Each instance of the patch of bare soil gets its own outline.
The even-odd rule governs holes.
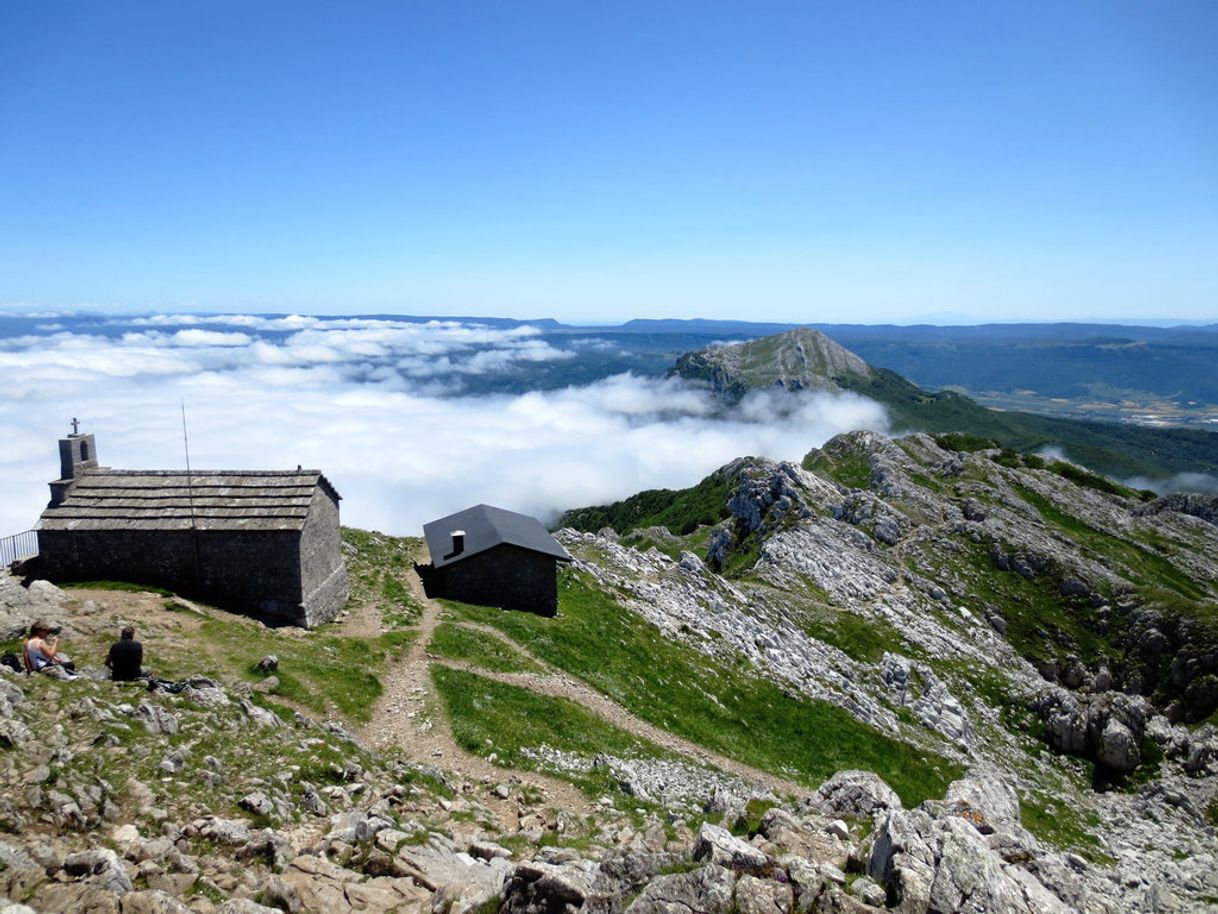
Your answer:
[[[211,610],[177,597],[177,602],[193,612],[172,612],[167,610],[165,598],[155,593],[73,588],[65,588],[68,598],[63,607],[64,640],[61,647],[81,666],[102,666],[109,644],[118,639],[123,627],[130,625],[136,628],[138,639],[145,643],[146,655],[150,661],[157,645],[171,643],[176,647],[184,647]]]

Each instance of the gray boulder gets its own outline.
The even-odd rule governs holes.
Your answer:
[[[771,879],[764,879],[749,875],[743,875],[738,879],[735,890],[735,909],[738,914],[789,914],[794,905],[794,892],[789,884]]]
[[[1136,769],[1142,759],[1139,747],[1128,727],[1116,718],[1109,718],[1100,736],[1096,752],[1096,761],[1120,773],[1128,773]]]
[[[736,874],[721,866],[711,864],[686,873],[661,876],[652,881],[625,910],[625,914],[676,914],[680,912],[698,912],[702,914],[729,914],[734,910]]]
[[[279,717],[269,710],[257,706],[245,699],[240,699],[239,703],[242,710],[257,727],[265,729],[278,729],[284,725]]]
[[[179,723],[178,718],[172,713],[160,706],[146,701],[141,701],[136,711],[136,717],[141,720],[149,733],[155,735],[159,734],[172,735],[178,733]]]
[[[64,859],[63,868],[66,873],[77,878],[90,878],[101,889],[119,894],[130,892],[133,888],[132,882],[117,854],[108,848],[95,848],[71,854]]]
[[[693,849],[693,858],[737,870],[759,869],[769,864],[769,858],[757,848],[734,836],[724,828],[704,822],[701,827]]]
[[[817,811],[835,817],[849,816],[858,817],[870,817],[888,810],[903,808],[899,797],[880,777],[872,772],[857,770],[844,770],[836,773],[819,787],[815,796],[805,803]]]
[[[208,817],[194,824],[198,834],[202,837],[213,841],[219,844],[233,846],[246,844],[251,838],[252,833],[248,826],[241,822],[217,817]]]
[[[280,909],[266,906],[249,899],[230,899],[215,909],[215,914],[284,914]]]
[[[1021,821],[1018,796],[1012,787],[996,777],[980,775],[970,775],[949,785],[944,802],[958,814],[964,814],[982,834],[1019,826]]]
[[[596,874],[596,865],[590,862],[579,860],[571,863],[558,865],[532,861],[518,864],[504,886],[500,911],[504,914],[550,914],[554,912],[574,911],[582,907],[591,890]]]
[[[944,831],[937,871],[930,892],[929,909],[947,914],[1070,914],[1070,910],[1027,872],[1017,867],[1005,867],[977,832],[963,819],[948,819],[942,823]]]
[[[888,896],[884,888],[866,876],[862,876],[848,886],[848,892],[858,898],[866,904],[873,907],[883,906]]]
[[[269,816],[274,812],[275,806],[271,798],[261,791],[254,791],[242,798],[239,802],[241,808],[255,815],[262,816]]]
[[[911,868],[932,873],[936,862],[936,837],[933,820],[923,808],[910,811],[894,810],[889,813],[875,833],[866,867],[867,875],[883,884],[891,884],[897,877],[897,871],[903,868]]]
[[[129,891],[123,898],[121,904],[122,914],[191,914],[190,909],[175,897],[162,890]]]
[[[272,907],[288,914],[301,914],[304,909],[297,889],[278,875],[271,875],[263,886],[262,893],[262,900],[266,902]]]

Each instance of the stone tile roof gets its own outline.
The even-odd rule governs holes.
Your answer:
[[[424,532],[434,568],[440,568],[502,544],[508,544],[549,555],[561,561],[571,561],[571,557],[536,518],[492,506],[481,504],[425,524]],[[457,529],[465,532],[464,549],[460,554],[451,555],[452,542],[451,533]]]
[[[312,497],[319,484],[337,500],[338,494],[319,470],[273,471],[191,471],[161,471],[97,469],[87,471],[78,478],[61,505],[46,508],[41,517],[39,530],[188,530],[223,531],[302,530]]]

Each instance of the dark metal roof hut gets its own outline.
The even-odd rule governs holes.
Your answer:
[[[38,525],[40,574],[59,580],[119,579],[161,586],[211,599],[220,605],[275,621],[310,627],[333,618],[346,602],[348,586],[341,548],[337,491],[320,471],[191,471],[115,470],[98,466],[93,435],[74,434],[60,440],[61,479],[51,483],[52,498]]]
[[[426,524],[424,531],[434,570],[435,585],[440,594],[469,603],[525,610],[548,616],[557,613],[556,563],[573,561],[571,557],[536,518],[484,504],[480,504]]]

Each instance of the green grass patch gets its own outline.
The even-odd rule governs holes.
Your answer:
[[[195,897],[201,897],[206,899],[210,902],[218,905],[225,901],[227,896],[212,883],[204,881],[204,877],[200,876],[187,888],[185,894],[188,898]]]
[[[1127,792],[1134,793],[1146,784],[1154,780],[1159,776],[1162,763],[1165,758],[1165,754],[1161,747],[1149,736],[1144,736],[1140,744],[1141,762],[1138,767],[1120,782],[1121,789]]]
[[[742,540],[733,540],[727,551],[725,559],[716,569],[722,576],[734,579],[738,579],[744,576],[753,569],[761,555],[761,541],[755,534],[750,534]]]
[[[428,646],[430,651],[441,656],[472,663],[490,670],[505,672],[536,672],[543,669],[523,654],[495,636],[462,625],[446,622],[437,627]]]
[[[889,624],[872,622],[850,611],[831,608],[826,606],[795,611],[792,606],[795,621],[807,635],[837,648],[858,662],[878,662],[886,652],[910,653],[900,636]]]
[[[91,580],[93,581],[65,582],[58,584],[63,588],[73,588],[138,593],[150,593],[164,597],[173,597],[173,592],[164,588],[157,586],[131,582],[106,580]]]
[[[1018,469],[1023,468],[1024,464],[1023,455],[1015,451],[1008,448],[1003,448],[999,453],[992,458],[994,462],[1002,466],[1012,469]]]
[[[1092,829],[1100,825],[1099,815],[1091,811],[1084,811],[1060,798],[1050,801],[1040,796],[1028,796],[1020,799],[1020,812],[1023,825],[1038,839],[1063,850],[1074,851],[1093,863],[1101,865],[1115,864],[1116,860],[1104,852],[1103,845]]]
[[[978,602],[996,604],[1007,622],[1006,639],[1023,655],[1033,660],[1055,659],[1074,652],[1087,662],[1120,653],[1115,646],[1115,626],[1109,636],[1099,635],[1097,610],[1084,599],[1062,597],[1057,580],[1050,574],[1040,575],[1030,580],[1014,571],[1001,571],[995,565],[986,547],[966,542],[963,552],[942,555],[939,560],[966,579],[970,591]]]
[[[1047,466],[1049,471],[1070,481],[1081,487],[1134,500],[1141,500],[1140,492],[1119,484],[1105,477],[1064,461],[1055,461]]]
[[[750,668],[719,662],[662,635],[660,631],[598,589],[587,576],[565,568],[559,578],[560,612],[551,620],[525,613],[507,613],[459,603],[449,603],[460,615],[496,626],[544,660],[579,677],[642,718],[694,742],[751,765],[815,787],[840,769],[856,767],[874,771],[887,781],[910,807],[929,797],[939,797],[962,769],[943,758],[917,749],[874,730],[834,705],[791,696]]]
[[[942,448],[948,450],[972,453],[983,450],[1000,448],[998,442],[991,438],[960,432],[953,432],[935,436],[934,440]]]
[[[802,462],[803,469],[823,475],[849,488],[862,489],[869,488],[871,481],[871,466],[869,458],[865,454],[854,452],[831,454],[824,449],[810,451],[804,458]]]
[[[255,670],[255,665],[264,655],[275,654],[280,661],[275,675],[280,682],[272,693],[318,713],[336,712],[353,721],[367,721],[382,690],[378,672],[387,662],[403,654],[414,634],[395,630],[376,638],[350,638],[292,629],[271,629],[252,621],[233,619],[205,619],[189,637],[189,642],[175,647],[167,643],[157,644],[157,653],[149,662],[164,678],[182,678],[199,673],[222,678],[256,680],[267,676]]]
[[[622,545],[644,552],[654,548],[675,561],[679,560],[681,552],[687,547],[684,538],[675,538],[668,536],[658,536],[643,532],[639,531],[623,537],[620,541]]]
[[[526,770],[549,770],[521,750],[545,747],[588,758],[602,752],[628,758],[672,758],[672,754],[604,721],[569,700],[551,697],[459,670],[433,664],[429,672],[448,710],[455,740],[467,751],[486,758],[494,752],[501,765]],[[614,776],[604,767],[594,767],[585,772],[555,772],[591,796],[621,793]]]
[[[416,559],[423,554],[423,541],[418,538],[396,537],[376,532],[343,527],[342,533],[350,590],[349,604],[353,605],[374,604],[381,609],[384,624],[389,628],[407,627],[416,623],[422,612],[422,605],[403,581],[401,576],[410,572]]]
[[[910,480],[920,487],[936,492],[946,492],[947,488],[944,484],[934,478],[918,472],[908,472],[907,474]]]
[[[387,571],[382,577],[380,584],[383,620],[386,626],[390,628],[408,627],[416,623],[422,614],[422,605],[406,585]]]
[[[737,817],[730,830],[734,834],[741,837],[751,838],[760,832],[762,819],[767,812],[778,804],[758,798],[753,798],[748,801],[741,815]]]

